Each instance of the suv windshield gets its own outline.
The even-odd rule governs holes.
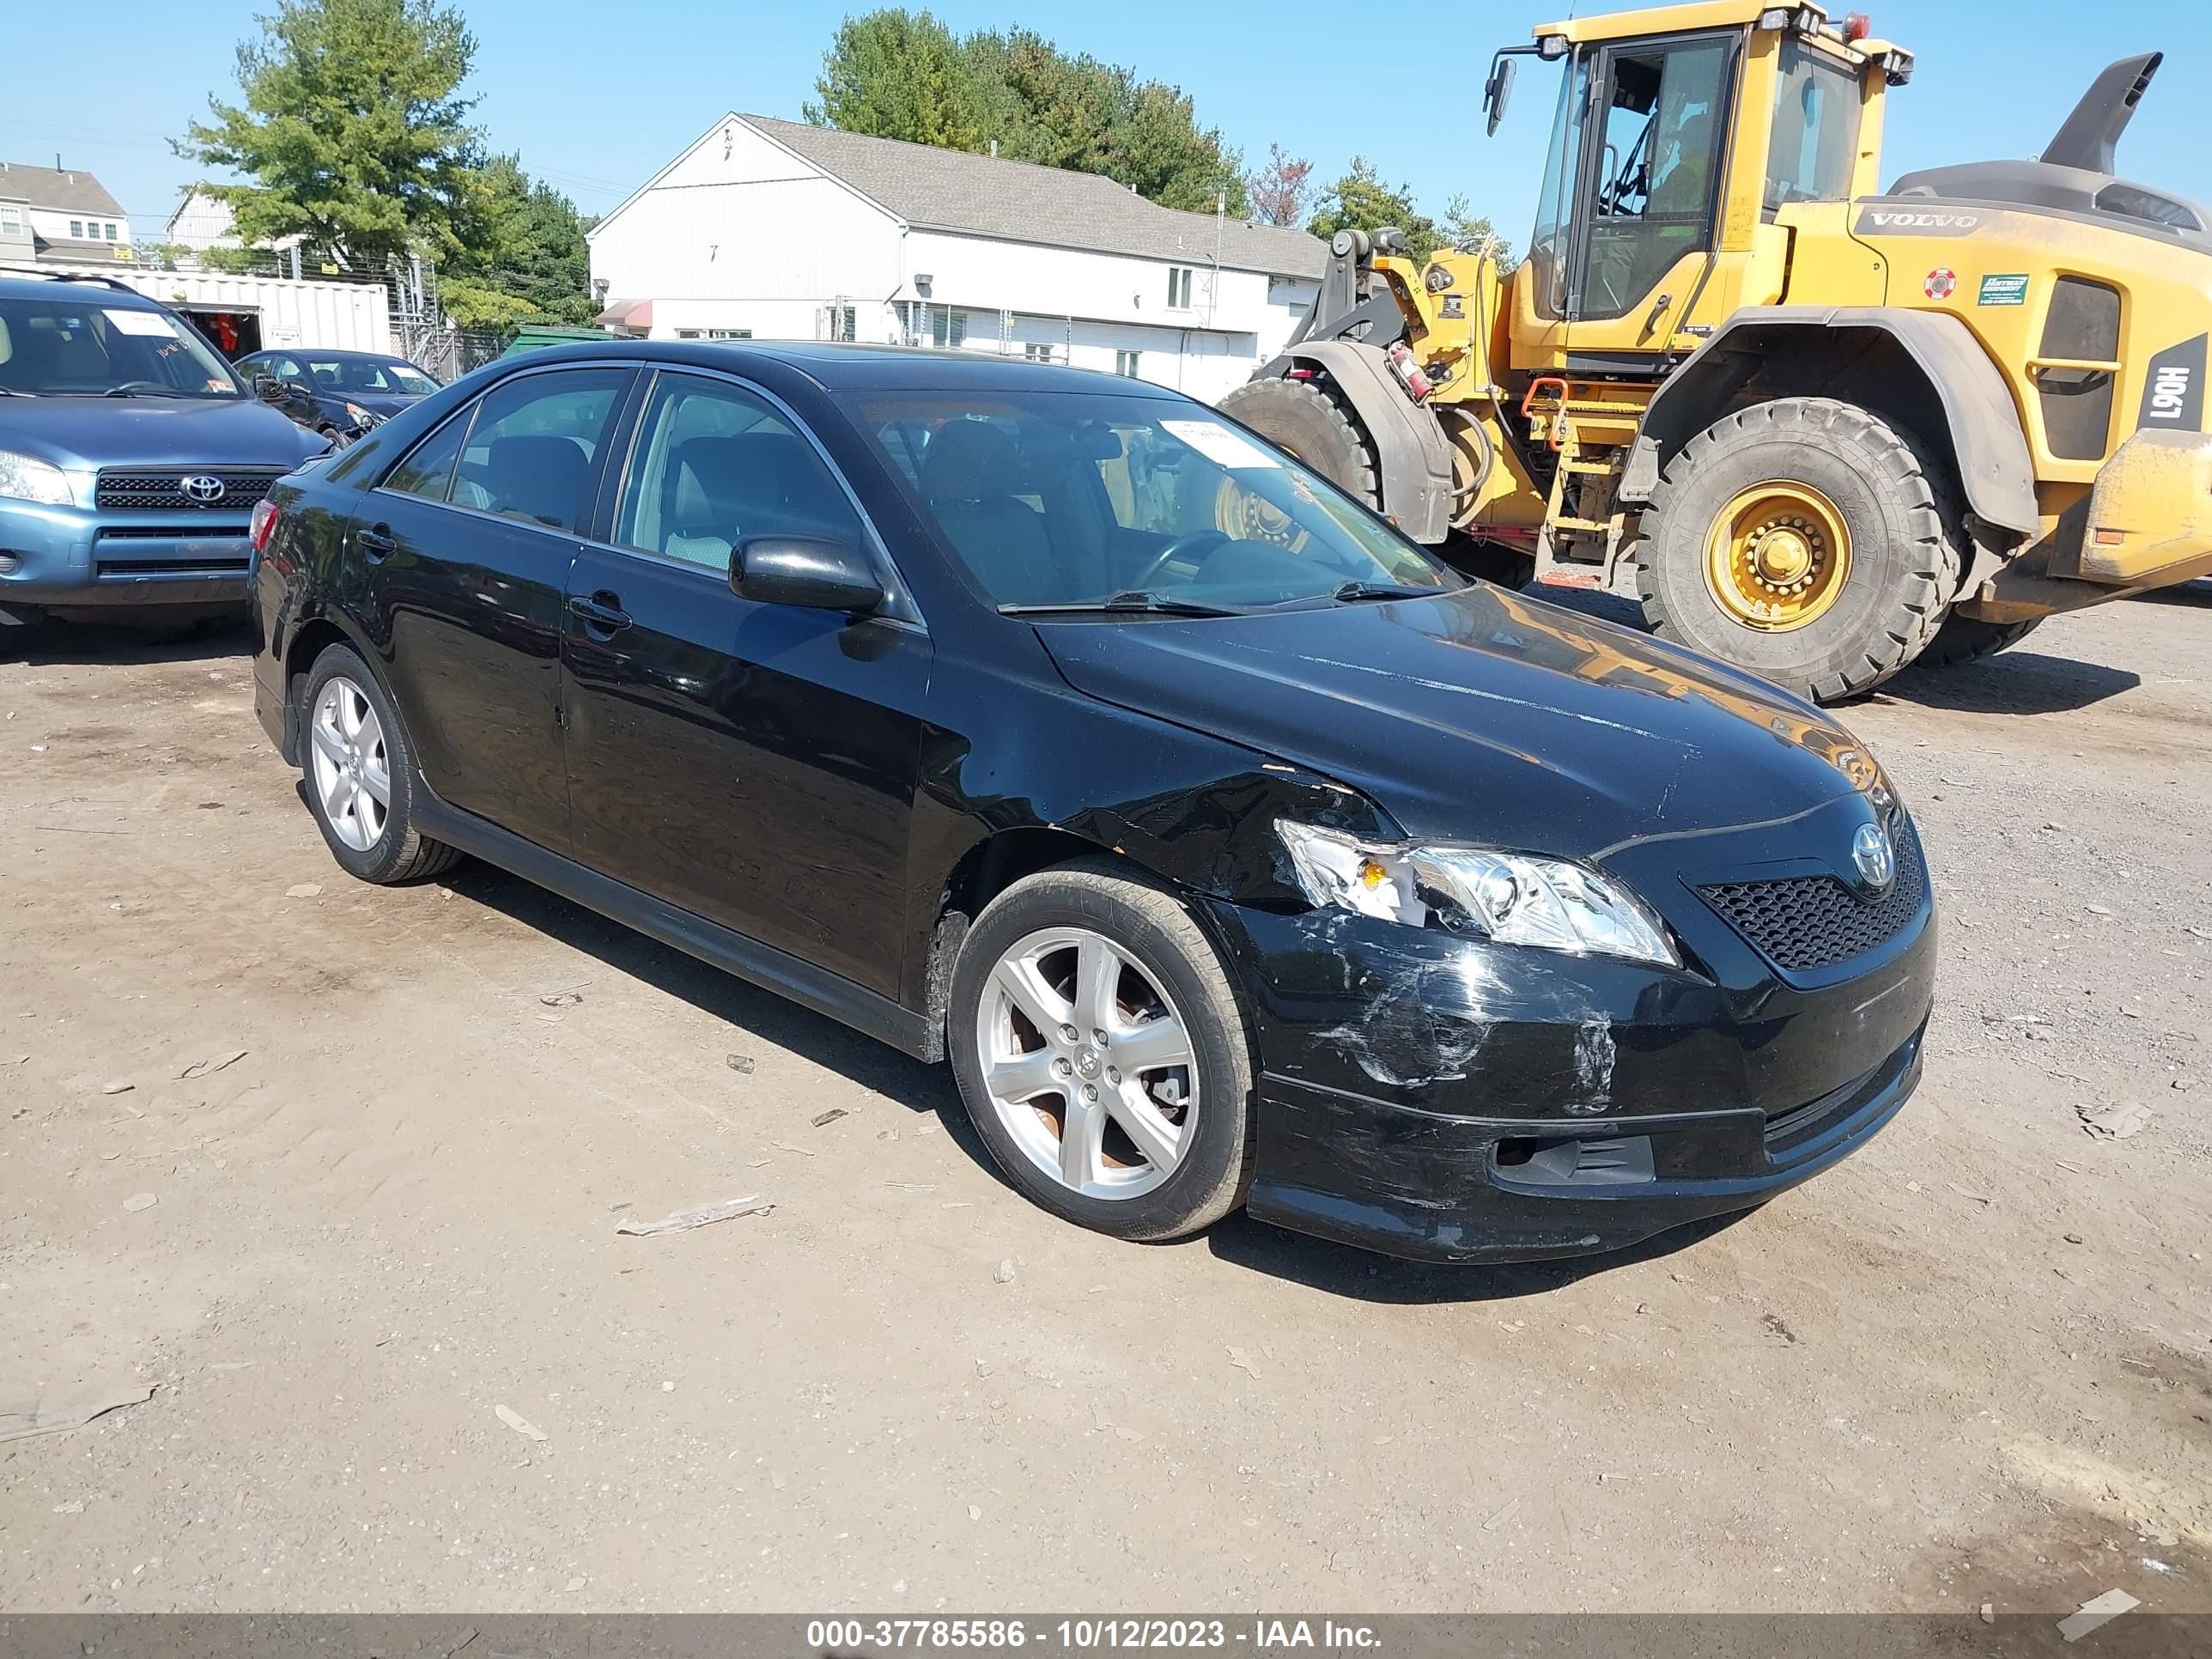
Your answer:
[[[201,338],[167,313],[139,305],[113,304],[75,292],[26,298],[0,297],[0,387],[16,394],[46,396],[137,395],[196,398],[237,398],[242,389],[228,367]]]
[[[1337,597],[1376,597],[1374,590],[1443,591],[1463,584],[1318,476],[1194,403],[1114,393],[1042,392],[973,396],[928,392],[858,399],[860,422],[908,484],[915,500],[994,605],[1026,608],[1139,604],[1239,609]]]

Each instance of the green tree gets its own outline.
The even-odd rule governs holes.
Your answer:
[[[981,151],[988,143],[992,100],[990,85],[979,76],[960,42],[930,13],[888,9],[844,20],[824,58],[823,72],[816,85],[820,101],[804,106],[805,118],[816,125],[958,149]]]
[[[1216,130],[1199,125],[1192,100],[1176,88],[1138,79],[1131,70],[1084,55],[1068,55],[1033,30],[981,31],[960,40],[929,14],[886,9],[844,20],[824,57],[816,101],[804,109],[809,121],[844,130],[981,153],[995,143],[1000,156],[1105,175],[1164,205],[1206,212],[1225,196],[1228,211],[1242,217],[1249,209],[1240,157]]]
[[[1325,240],[1344,228],[1371,231],[1393,226],[1403,233],[1409,254],[1417,260],[1426,259],[1446,239],[1437,223],[1416,209],[1407,185],[1387,185],[1372,163],[1355,155],[1347,170],[1321,197],[1309,229]]]
[[[251,246],[300,235],[308,260],[380,272],[390,258],[419,250],[441,258],[470,240],[483,196],[474,173],[479,137],[466,121],[475,100],[462,94],[476,47],[459,13],[432,0],[280,0],[277,12],[260,18],[261,34],[237,49],[237,76],[244,99],[236,106],[210,97],[211,121],[195,122],[173,148],[185,159],[243,174],[248,182],[203,186],[231,207],[240,239]]]
[[[517,155],[495,156],[475,174],[475,234],[440,270],[440,298],[447,313],[465,327],[507,326],[523,322],[586,323],[599,310],[591,295],[588,255],[583,235],[585,225],[569,198],[542,182],[532,183]]]
[[[1495,261],[1501,273],[1511,271],[1516,263],[1510,242],[1497,234],[1489,217],[1474,214],[1465,196],[1455,194],[1448,200],[1439,228],[1443,244],[1462,252],[1486,254]]]

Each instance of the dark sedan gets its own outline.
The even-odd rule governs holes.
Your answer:
[[[1917,1082],[1936,954],[1929,885],[1912,823],[1872,757],[1827,715],[1758,681],[1651,640],[1455,575],[1315,475],[1201,404],[1131,380],[980,356],[839,346],[622,343],[559,348],[482,370],[278,489],[256,526],[257,703],[341,866],[365,881],[404,882],[477,855],[922,1057],[949,1059],[978,1131],[1012,1184],[1058,1214],[1127,1239],[1185,1236],[1242,1205],[1266,1220],[1407,1255],[1478,1260],[1590,1252],[1763,1200],[1850,1153],[1897,1113]]]
[[[282,393],[267,398],[300,425],[342,441],[386,419],[438,390],[440,383],[422,368],[403,359],[384,354],[289,349],[268,349],[237,360],[235,368],[259,386],[268,378],[279,382]]]

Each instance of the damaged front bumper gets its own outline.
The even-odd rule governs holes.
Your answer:
[[[1401,1256],[1443,1261],[1524,1260],[1620,1249],[1669,1228],[1757,1205],[1847,1157],[1897,1113],[1917,1085],[1934,979],[1936,932],[1917,842],[1905,849],[1922,895],[1907,926],[1847,962],[1799,975],[1779,970],[1701,901],[1674,848],[1647,847],[1615,860],[1669,919],[1690,959],[1680,970],[1510,946],[1326,910],[1285,915],[1217,903],[1212,919],[1252,1000],[1261,1068],[1251,1214],[1277,1224]],[[1787,833],[1749,847],[1694,843],[1700,865],[1797,871]]]

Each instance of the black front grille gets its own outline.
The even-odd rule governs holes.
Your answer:
[[[1875,949],[1894,938],[1916,915],[1923,897],[1922,861],[1916,834],[1907,821],[1895,837],[1898,872],[1888,894],[1870,902],[1838,878],[1824,875],[1701,887],[1700,896],[1774,965],[1788,971],[1812,971],[1834,966]]]
[[[179,466],[162,469],[103,470],[98,476],[95,501],[99,508],[238,512],[248,509],[264,497],[276,480],[283,476],[284,469]],[[222,493],[213,500],[204,500],[185,488],[185,479],[214,479],[222,485]]]

